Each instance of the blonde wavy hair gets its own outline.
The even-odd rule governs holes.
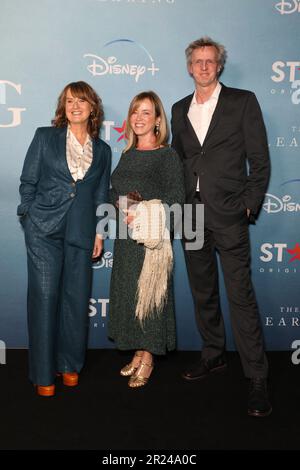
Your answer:
[[[132,128],[130,124],[130,117],[136,110],[144,99],[149,99],[152,104],[153,104],[155,112],[155,119],[160,118],[160,122],[159,129],[153,129],[153,133],[156,137],[156,144],[158,147],[167,145],[169,133],[168,128],[166,115],[164,110],[163,105],[160,99],[156,93],[152,91],[146,91],[140,93],[133,98],[130,104],[127,117],[126,124],[125,137],[127,141],[126,148],[122,151],[125,152],[130,149],[135,147],[137,143],[137,137]]]

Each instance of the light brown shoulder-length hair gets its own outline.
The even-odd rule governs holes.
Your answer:
[[[66,127],[68,124],[68,120],[65,112],[66,98],[67,92],[69,89],[73,97],[82,99],[88,102],[92,106],[92,111],[88,123],[87,130],[90,137],[95,138],[99,137],[100,128],[102,124],[104,115],[102,101],[98,95],[90,85],[83,81],[68,83],[59,96],[54,119],[52,121],[52,126],[59,128]]]
[[[148,99],[150,100],[154,107],[155,113],[155,118],[160,118],[160,122],[159,129],[153,129],[153,132],[156,137],[156,146],[163,146],[167,145],[169,135],[167,122],[166,115],[164,110],[163,105],[160,99],[156,93],[152,91],[146,91],[140,93],[133,98],[130,104],[126,122],[126,130],[125,134],[126,136],[127,144],[123,152],[125,152],[132,148],[136,146],[137,142],[137,138],[130,124],[130,117],[136,110],[143,100]]]

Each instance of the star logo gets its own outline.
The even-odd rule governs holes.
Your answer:
[[[124,120],[122,126],[123,127],[114,127],[113,129],[117,131],[117,132],[122,135],[120,135],[117,141],[118,142],[126,137],[125,133],[126,121],[127,120]]]
[[[295,247],[292,249],[287,249],[288,253],[292,254],[290,255],[295,255],[288,261],[291,262],[297,259],[298,260],[300,260],[300,244],[298,243],[296,243]]]

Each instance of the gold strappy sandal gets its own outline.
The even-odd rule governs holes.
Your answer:
[[[136,351],[136,352],[132,361],[121,369],[120,374],[123,376],[132,376],[138,368],[140,365],[140,360],[137,365],[134,365],[134,359],[138,357],[142,357],[143,353],[143,351]]]
[[[129,387],[134,388],[141,387],[147,384],[148,381],[152,372],[154,365],[153,366],[153,361],[149,364],[143,361],[142,360],[137,370],[130,378],[128,384]],[[142,374],[143,370],[146,367],[150,368],[150,373],[148,377],[146,377]]]

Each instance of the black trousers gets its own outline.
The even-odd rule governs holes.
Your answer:
[[[203,340],[202,359],[209,359],[217,357],[223,354],[225,349],[225,333],[220,304],[220,298],[218,280],[218,269],[216,251],[219,253],[230,309],[232,328],[237,350],[239,352],[244,372],[246,377],[266,377],[268,373],[268,365],[264,350],[262,333],[259,314],[250,274],[250,254],[249,231],[247,218],[246,217],[238,223],[228,227],[216,230],[205,227],[204,232],[204,244],[201,250],[186,250],[183,242],[188,275],[195,305],[195,312],[197,325]]]

